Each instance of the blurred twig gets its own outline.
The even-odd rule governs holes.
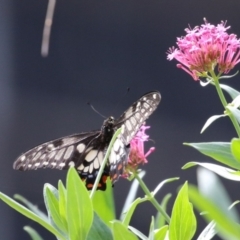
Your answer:
[[[53,19],[54,12],[55,8],[56,0],[49,0],[47,10],[44,26],[43,33],[42,43],[41,50],[41,55],[44,57],[48,56],[49,50],[49,46],[51,30]]]

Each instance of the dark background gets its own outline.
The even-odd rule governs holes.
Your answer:
[[[148,132],[157,150],[149,158],[149,163],[143,168],[148,172],[144,179],[149,188],[153,189],[161,181],[167,178],[179,176],[181,180],[166,185],[157,196],[159,202],[167,192],[171,192],[173,196],[168,212],[171,213],[171,207],[179,186],[187,180],[191,183],[196,183],[196,168],[182,171],[181,167],[188,161],[211,161],[190,148],[182,145],[183,142],[218,141],[228,141],[236,135],[229,120],[222,119],[213,124],[204,134],[200,135],[200,130],[208,117],[215,114],[221,114],[223,110],[214,87],[203,88],[182,70],[176,68],[176,61],[166,61],[166,50],[175,44],[176,37],[184,34],[184,30],[189,24],[193,27],[202,24],[205,16],[210,23],[216,24],[223,20],[228,20],[228,24],[232,26],[230,31],[240,35],[240,2],[236,0],[218,0],[206,1],[192,0],[182,1],[164,0],[160,1],[126,0],[105,1],[82,0],[57,1],[50,42],[50,55],[46,58],[41,57],[40,53],[43,25],[47,7],[47,1],[27,0],[16,1],[2,0],[0,4],[0,160],[0,190],[10,196],[16,193],[21,194],[44,210],[42,191],[43,184],[47,182],[56,186],[58,179],[65,180],[66,172],[54,170],[43,170],[24,172],[13,171],[12,165],[17,156],[23,152],[43,142],[74,133],[100,128],[103,119],[86,104],[89,100],[99,112],[107,116],[112,115],[117,117],[134,101],[147,91],[158,89],[162,95],[162,102],[157,110],[147,122],[152,127]],[[39,230],[45,239],[54,239],[54,237],[38,226],[0,202],[0,239],[30,239],[21,228],[27,224]],[[156,212],[149,203],[143,203],[136,211],[131,224],[147,234],[151,217]],[[117,210],[119,214],[130,186],[128,181],[121,179],[114,188]],[[224,181],[233,201],[239,199],[239,183]],[[227,84],[240,89],[239,76],[233,79],[227,80]],[[206,225],[200,220],[199,232]],[[128,94],[124,95],[129,86],[131,90]],[[139,191],[139,197],[144,195]]]

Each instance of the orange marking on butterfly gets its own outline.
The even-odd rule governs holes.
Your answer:
[[[104,175],[102,176],[102,180],[105,184],[107,180],[107,178],[109,176]]]
[[[113,180],[117,179],[117,174],[114,174],[112,178]]]
[[[119,164],[117,169],[120,170],[122,169],[123,165],[121,164]]]
[[[93,184],[89,183],[88,185],[87,183],[87,188],[92,188],[93,186]]]

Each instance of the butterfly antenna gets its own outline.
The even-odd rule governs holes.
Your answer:
[[[86,103],[91,107],[93,111],[100,115],[101,117],[106,118],[105,116],[95,109],[91,103],[89,102]]]

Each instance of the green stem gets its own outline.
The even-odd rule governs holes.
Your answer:
[[[214,84],[216,88],[218,94],[224,108],[227,114],[231,120],[234,127],[237,133],[239,138],[240,138],[240,127],[236,119],[232,113],[226,108],[228,104],[226,100],[222,90],[219,83],[219,76],[216,76],[214,71],[211,71],[211,74],[214,81]]]
[[[115,133],[111,140],[106,153],[103,161],[100,168],[96,179],[95,180],[93,187],[90,194],[90,198],[92,199],[95,193],[99,182],[103,172],[109,156],[112,148],[113,144],[115,141],[117,137],[121,132],[121,128],[119,128]]]
[[[160,212],[165,219],[167,223],[170,223],[170,219],[169,215],[165,212],[161,206],[157,201],[152,195],[151,193],[145,184],[142,180],[138,175],[137,173],[134,173],[134,177],[138,180],[139,184],[148,198],[148,199],[153,205],[157,210],[159,212]]]

